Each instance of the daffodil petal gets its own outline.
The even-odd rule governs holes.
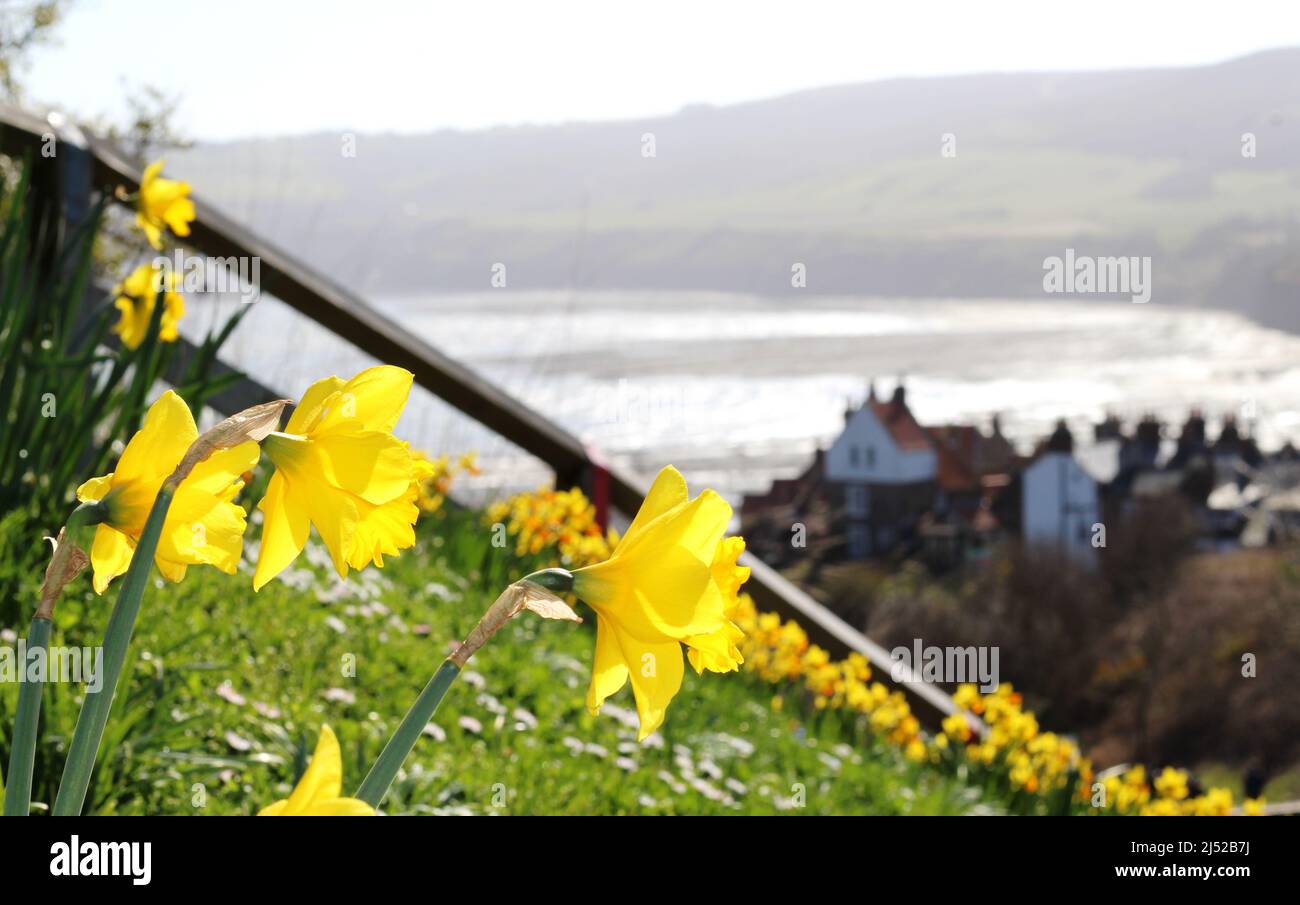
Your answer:
[[[284,570],[302,551],[307,541],[310,527],[308,512],[302,502],[289,492],[284,475],[278,471],[269,480],[266,494],[260,504],[264,516],[259,557],[253,580],[254,591],[258,590]]]
[[[616,630],[606,619],[597,617],[595,652],[593,662],[593,673],[586,700],[587,709],[593,715],[597,713],[605,700],[620,690],[629,679],[628,664],[624,661],[622,649],[615,634]]]
[[[413,380],[413,374],[405,369],[384,365],[366,369],[350,379],[339,389],[339,399],[331,408],[322,423],[323,428],[344,419],[355,418],[367,429],[388,432],[393,430],[407,402]]]
[[[684,674],[684,665],[681,645],[675,641],[647,645],[621,632],[617,637],[627,663],[640,723],[637,741],[642,741],[662,725],[669,704],[680,688]]]
[[[181,563],[155,556],[155,563],[159,569],[164,578],[173,583],[178,583],[185,577],[187,570],[186,564]]]
[[[360,519],[357,499],[349,494],[328,490],[306,490],[292,483],[289,493],[298,494],[297,503],[306,508],[311,522],[315,527],[330,554],[337,572],[342,579],[347,577],[349,568],[348,564],[349,542]]]
[[[97,527],[91,549],[90,558],[93,571],[93,586],[96,593],[102,595],[113,578],[120,576],[127,571],[135,548],[135,542],[125,534],[105,524],[101,524]]]
[[[176,513],[169,511],[159,542],[157,557],[181,564],[209,564],[228,574],[234,574],[242,554],[243,537],[246,527],[246,514],[243,508],[203,491],[181,487],[173,504]],[[242,484],[231,485],[227,493],[233,496]]]
[[[338,391],[344,382],[336,375],[316,381],[304,393],[284,429],[286,434],[306,435],[319,419],[323,408],[331,395]]]
[[[674,545],[689,550],[702,562],[711,566],[733,512],[731,506],[713,490],[705,490],[693,500],[673,507],[652,519],[629,541],[626,535],[614,553],[614,557],[631,555],[642,546],[651,545],[655,550]],[[647,550],[644,555],[653,556],[653,550]]]
[[[137,213],[136,222],[144,233],[149,244],[156,250],[162,251],[161,230],[160,226],[147,217],[144,212]]]
[[[141,185],[142,188],[150,186],[160,175],[165,163],[165,159],[160,159],[148,165],[142,174]]]
[[[308,446],[311,463],[295,467],[318,469],[324,480],[336,487],[347,491],[374,505],[380,505],[403,496],[409,488],[412,468],[409,447],[390,434],[371,430],[356,432],[331,431],[313,438]]]
[[[685,479],[675,467],[670,465],[661,469],[627,531],[620,540],[620,545],[627,544],[641,532],[647,524],[675,507],[688,501],[689,493]]]
[[[178,491],[198,491],[222,497],[242,475],[255,467],[260,457],[260,449],[257,443],[249,441],[228,449],[219,450],[197,465],[182,483]]]
[[[682,641],[688,636],[709,634],[720,629],[725,619],[725,601],[707,567],[686,550],[669,546],[653,559],[631,562],[614,559],[575,572],[575,593],[605,618],[616,620],[623,631],[645,642],[656,642],[671,638]]]
[[[140,431],[129,441],[115,469],[116,484],[140,482],[160,484],[173,471],[197,436],[197,429],[187,404],[174,391],[168,390],[150,407]]]
[[[112,487],[114,473],[110,473],[104,476],[90,479],[82,483],[76,490],[76,496],[78,500],[84,502],[97,501],[103,498]]]
[[[375,809],[367,803],[358,799],[348,798],[334,798],[314,802],[305,816],[375,816]]]
[[[341,754],[337,738],[328,726],[322,726],[317,746],[309,765],[293,791],[284,809],[286,814],[300,814],[308,812],[316,802],[340,798],[342,783]]]
[[[190,232],[189,223],[196,218],[196,210],[193,201],[188,198],[180,198],[169,203],[163,216],[164,221],[175,235],[182,237],[188,236]],[[187,194],[191,187],[186,183],[179,183],[180,191]]]

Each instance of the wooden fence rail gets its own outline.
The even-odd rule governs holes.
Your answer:
[[[557,485],[593,488],[624,514],[637,511],[647,487],[637,478],[597,461],[580,439],[377,311],[362,299],[195,196],[197,215],[185,243],[209,257],[260,259],[260,290],[278,299],[380,361],[409,369],[421,386],[545,463],[555,472]],[[13,157],[29,156],[35,165],[33,187],[50,203],[60,204],[66,219],[75,222],[89,207],[92,190],[136,192],[142,171],[112,144],[85,133],[57,117],[43,118],[0,104],[0,152]],[[893,682],[889,653],[749,553],[741,561],[753,570],[747,589],[760,608],[797,621],[814,641],[839,657],[855,650],[869,660],[882,681],[899,686],[907,695],[917,717],[930,727],[957,710],[944,690],[919,680]],[[230,400],[257,397],[256,385],[230,393]]]

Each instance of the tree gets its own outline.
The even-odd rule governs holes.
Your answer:
[[[56,26],[64,16],[69,4],[63,0],[47,0],[43,2],[15,2],[11,0],[0,0],[0,89],[9,103],[19,103],[24,99],[19,74],[26,64],[33,49],[50,41]]]

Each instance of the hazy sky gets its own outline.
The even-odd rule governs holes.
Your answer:
[[[215,139],[333,129],[416,131],[664,114],[696,102],[724,104],[829,84],[903,76],[998,70],[1090,69],[1208,63],[1271,47],[1300,44],[1300,3],[1285,0],[1220,3],[1089,0],[1082,2],[955,0],[951,2],[761,2],[558,0],[419,2],[415,0],[219,0],[77,0],[55,47],[42,49],[27,74],[31,96],[80,115],[123,113],[124,84],[152,83],[182,96],[180,124],[191,137]]]

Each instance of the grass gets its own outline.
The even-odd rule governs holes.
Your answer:
[[[476,514],[455,512],[425,524],[418,546],[386,566],[337,582],[322,549],[313,544],[286,577],[254,595],[247,561],[237,577],[195,568],[181,585],[161,591],[161,578],[146,595],[121,693],[115,706],[85,810],[97,814],[250,814],[288,793],[312,750],[322,722],[334,727],[343,748],[345,792],[351,792],[453,640],[464,636],[499,590],[510,560],[490,547]],[[633,702],[626,688],[594,718],[583,707],[593,641],[591,626],[543,622],[526,615],[513,622],[473,659],[399,776],[383,810],[393,814],[709,814],[726,813],[943,814],[999,811],[991,795],[930,767],[914,765],[870,737],[860,723],[836,714],[805,714],[793,693],[774,708],[772,687],[746,674],[688,676],[660,735],[638,746]],[[49,685],[33,797],[37,813],[52,801],[79,704],[79,685]],[[93,645],[99,643],[111,599],[93,597],[83,577],[56,612],[54,644]],[[0,684],[0,753],[5,759],[18,686]]]

